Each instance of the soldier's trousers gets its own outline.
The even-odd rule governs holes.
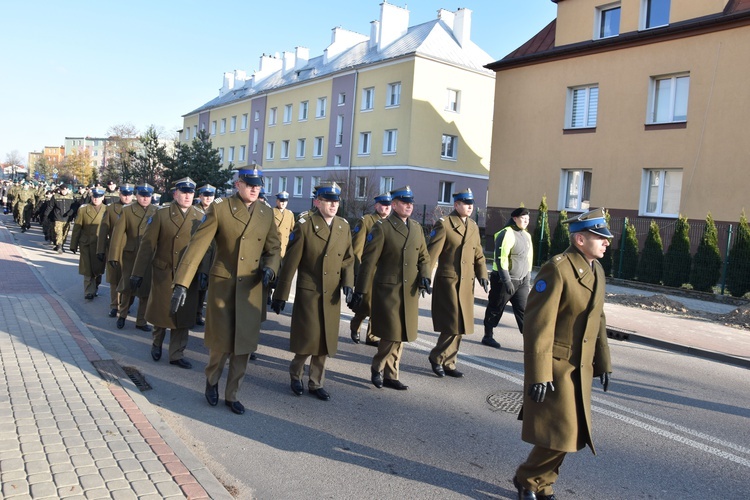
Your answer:
[[[84,286],[84,293],[85,295],[89,294],[96,295],[98,290],[98,287],[101,283],[101,275],[94,276],[83,276]]]
[[[189,335],[189,328],[173,328],[171,331],[169,345],[169,361],[175,361],[184,358],[184,351],[187,346]],[[153,345],[160,347],[162,346],[166,335],[166,328],[154,326],[153,330],[152,339]]]
[[[360,328],[362,323],[369,315],[357,312],[354,316],[351,321],[350,327],[352,331],[358,331]],[[379,338],[373,335],[371,329],[371,322],[368,322],[368,325],[366,335],[366,342],[375,342],[379,341]]]
[[[520,465],[516,472],[516,476],[520,484],[525,488],[539,494],[548,496],[553,495],[553,491],[552,487],[559,475],[559,469],[566,455],[566,452],[549,449],[534,445],[525,462]]]
[[[296,354],[290,364],[289,372],[292,380],[298,380],[302,381],[304,374],[304,369],[307,359],[311,357],[309,373],[309,382],[308,386],[309,390],[315,390],[323,387],[325,380],[325,366],[328,355],[312,355]]]
[[[210,350],[208,363],[205,369],[208,384],[213,386],[217,384],[221,377],[225,364],[229,359],[229,368],[225,390],[225,400],[231,402],[237,401],[237,394],[245,374],[250,354],[236,355],[232,353],[224,353]]]
[[[136,296],[129,290],[127,290],[119,293],[118,316],[120,318],[127,318],[128,310],[133,303]],[[143,298],[138,298],[138,307],[136,315],[136,326],[145,326],[147,323],[145,316],[147,303],[147,299]]]
[[[455,369],[457,356],[462,336],[448,333],[441,333],[435,346],[430,353],[429,360],[451,370]]]
[[[55,245],[62,246],[65,242],[67,238],[70,227],[70,222],[66,221],[54,221],[54,241]]]
[[[399,366],[400,360],[403,350],[403,343],[381,339],[378,347],[378,351],[372,361],[371,367],[372,371],[382,372],[385,379],[398,380],[399,376]]]

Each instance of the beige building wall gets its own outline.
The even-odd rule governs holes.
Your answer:
[[[250,112],[250,99],[246,99],[226,106],[212,109],[207,130],[213,148],[217,149],[224,148],[224,154],[222,166],[226,169],[230,163],[229,155],[231,147],[234,147],[234,158],[231,162],[235,166],[244,166],[246,162],[250,147],[249,134],[248,130],[241,130],[241,124],[242,114]],[[239,160],[240,145],[246,147],[245,158],[244,162]],[[198,123],[198,115],[194,115],[193,121],[191,121],[191,141],[192,139],[192,125]],[[232,117],[236,117],[236,124],[234,132],[231,131],[231,123]],[[212,135],[212,123],[216,121],[216,132]],[[225,131],[221,133],[222,120],[225,120]],[[185,126],[189,123],[186,119]]]

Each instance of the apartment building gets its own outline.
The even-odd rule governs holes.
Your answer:
[[[110,140],[107,138],[87,137],[65,137],[64,143],[66,156],[74,153],[79,154],[84,154],[87,152],[90,159],[90,166],[99,169],[106,165],[107,156],[112,154],[111,151]]]

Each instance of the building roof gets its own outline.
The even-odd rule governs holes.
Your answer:
[[[450,27],[441,19],[436,19],[409,28],[405,34],[379,52],[376,44],[371,48],[369,40],[362,41],[326,62],[324,55],[311,58],[305,66],[285,72],[279,70],[252,86],[252,79],[247,79],[242,85],[215,98],[183,116],[193,115],[200,112],[284,87],[329,76],[341,72],[413,55],[429,58],[492,76],[492,72],[485,69],[485,65],[492,61],[492,57],[470,40],[461,46],[454,36]]]

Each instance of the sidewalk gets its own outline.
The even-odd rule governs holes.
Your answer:
[[[227,491],[167,426],[131,381],[67,304],[49,291],[23,257],[6,227],[0,221],[0,268],[5,286],[0,294],[0,366],[3,376],[0,380],[0,498],[111,498],[115,499],[210,498],[231,498]]]

